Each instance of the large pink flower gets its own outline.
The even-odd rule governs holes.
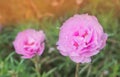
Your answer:
[[[43,31],[36,31],[32,29],[28,29],[26,30],[21,32],[20,31],[16,37],[14,42],[13,43],[16,53],[20,54],[21,56],[22,54],[22,58],[31,58],[36,55],[41,55],[43,53],[44,49],[44,46],[45,42],[44,44],[45,37],[45,33],[44,35]]]
[[[91,58],[94,54],[95,55],[105,46],[107,38],[107,34],[103,32],[103,28],[102,27],[99,23],[96,17],[95,16],[91,16],[87,14],[84,14],[80,15],[75,15],[69,19],[64,23],[60,29],[59,38],[58,42],[57,43],[57,48],[60,52],[61,54],[65,56],[69,56],[71,60],[72,60],[77,63],[87,63],[91,62]]]

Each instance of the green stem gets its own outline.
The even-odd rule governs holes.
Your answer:
[[[78,62],[76,65],[75,77],[79,77],[79,68],[80,64]]]
[[[37,74],[37,77],[40,77],[40,71],[39,60],[39,56],[37,54],[32,61],[34,62],[35,70]]]

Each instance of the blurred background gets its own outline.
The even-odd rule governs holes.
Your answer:
[[[58,40],[59,29],[63,22],[67,19],[75,14],[83,14],[88,13],[89,15],[93,15],[97,17],[99,22],[100,22],[104,29],[104,30],[109,36],[106,47],[97,55],[93,57],[93,59],[92,63],[88,64],[81,64],[79,74],[82,77],[120,77],[120,25],[120,0],[0,0],[0,77],[36,77],[36,74],[34,68],[34,64],[30,61],[32,60],[24,60],[20,58],[20,55],[17,55],[14,50],[12,43],[14,39],[18,32],[19,32],[26,29],[31,28],[38,30],[42,29],[43,30],[45,31],[47,39],[46,40],[46,48],[44,53],[40,58],[41,73],[41,77],[74,77],[75,67],[75,63],[71,61],[68,57],[64,57],[60,55],[55,45],[57,40]]]
[[[11,23],[19,22],[25,20],[41,19],[45,17],[50,17],[54,18],[62,16],[70,12],[74,13],[72,14],[79,13],[80,13],[84,11],[84,13],[87,13],[96,14],[96,12],[100,14],[103,13],[108,13],[106,14],[113,12],[113,16],[120,16],[119,14],[120,6],[120,1],[118,0],[104,0],[106,1],[102,0],[68,0],[70,1],[64,0],[22,0],[24,1],[18,0],[1,0],[0,3],[0,23],[8,23],[9,21],[9,23],[13,22]]]

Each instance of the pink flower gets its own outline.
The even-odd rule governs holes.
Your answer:
[[[96,17],[95,16],[91,16],[87,14],[83,14],[81,15],[75,15],[69,19],[64,23],[60,29],[59,38],[58,42],[57,43],[57,48],[63,56],[69,56],[71,60],[77,63],[87,63],[91,62],[91,58],[94,54],[95,55],[105,46],[107,38],[107,34],[103,32],[103,28],[102,27],[99,23]]]
[[[2,28],[1,24],[0,27],[0,33],[2,29]]]
[[[13,43],[16,53],[22,55],[22,58],[29,58],[27,59],[34,57],[36,55],[41,55],[43,53],[45,46],[44,48],[45,42],[44,44],[45,37],[45,33],[44,35],[43,31],[36,31],[32,29],[28,29],[26,30],[21,32],[20,31],[16,37],[14,42]]]

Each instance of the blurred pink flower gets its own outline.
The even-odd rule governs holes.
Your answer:
[[[18,33],[18,34],[15,39],[13,43],[16,53],[22,55],[22,58],[29,58],[27,59],[34,57],[36,55],[41,55],[43,53],[44,49],[44,46],[45,42],[44,44],[45,37],[45,33],[44,35],[43,31],[36,31],[32,29],[28,29],[26,30]]]
[[[2,29],[2,28],[1,24],[0,27],[0,33]]]
[[[83,14],[81,15],[75,15],[69,19],[64,23],[60,29],[59,38],[58,42],[57,43],[57,48],[60,52],[61,54],[65,56],[69,56],[71,60],[77,63],[87,63],[91,62],[91,58],[94,54],[95,55],[105,46],[107,38],[107,34],[103,32],[103,28],[102,27],[99,23],[96,17],[95,16],[91,16],[87,14]]]

